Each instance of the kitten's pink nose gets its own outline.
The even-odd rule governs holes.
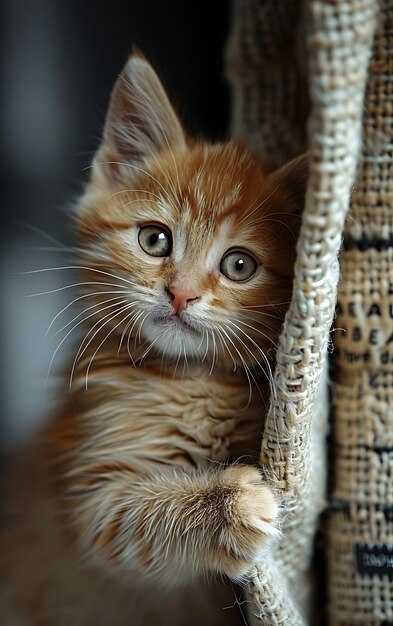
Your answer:
[[[171,303],[174,310],[175,314],[179,315],[187,306],[190,303],[199,299],[200,295],[194,290],[185,288],[181,285],[174,283],[168,287],[168,290],[171,295],[172,300]]]

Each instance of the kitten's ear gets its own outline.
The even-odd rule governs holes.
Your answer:
[[[295,158],[269,174],[269,178],[274,185],[285,190],[293,201],[293,207],[291,212],[295,215],[300,215],[304,208],[307,185],[309,174],[309,154],[305,153]]]
[[[133,172],[138,173],[147,161],[155,157],[163,150],[184,150],[186,146],[186,138],[180,122],[157,75],[147,60],[138,51],[130,56],[113,89],[105,124],[102,143],[94,160],[95,167],[102,168],[106,176],[113,180],[129,180]]]

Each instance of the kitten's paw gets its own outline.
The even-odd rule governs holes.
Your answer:
[[[222,544],[225,548],[223,558],[223,571],[231,577],[237,579],[242,579],[247,573],[255,562],[259,560],[268,539],[279,534],[278,524],[279,512],[279,507],[271,488],[262,482],[261,474],[256,467],[240,465],[234,465],[223,471],[223,485],[231,495],[226,506],[226,523],[222,530],[221,538]]]

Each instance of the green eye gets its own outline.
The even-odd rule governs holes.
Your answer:
[[[141,227],[140,228],[138,236],[139,245],[146,254],[157,257],[166,257],[171,253],[172,247],[172,240],[170,232],[164,227],[158,224],[156,225],[149,225]]]
[[[220,265],[220,272],[232,281],[245,281],[251,278],[254,274],[258,266],[258,264],[254,258],[247,252],[240,250],[233,250],[225,255],[222,259]]]

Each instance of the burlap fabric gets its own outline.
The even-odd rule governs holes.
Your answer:
[[[306,76],[310,103],[307,146],[310,152],[310,176],[302,229],[299,239],[293,298],[280,340],[275,373],[275,393],[272,397],[264,429],[261,460],[266,476],[284,502],[283,538],[268,551],[263,561],[257,565],[249,589],[251,622],[273,625],[303,625],[311,612],[310,587],[307,581],[317,518],[325,496],[322,444],[327,402],[315,403],[321,380],[336,297],[336,262],[359,154],[365,84],[378,4],[375,0],[311,0],[303,4],[289,0],[237,0],[234,13],[234,24],[228,52],[229,75],[233,85],[234,103],[233,132],[265,155],[281,160],[305,148],[304,121],[307,113]],[[336,536],[332,517],[330,536],[331,555],[337,544],[337,552],[331,562],[341,560],[343,575],[335,580],[335,565],[330,567],[331,605],[335,606],[340,595],[351,596],[354,578],[352,556],[348,559],[349,534],[339,546],[336,539],[344,537],[345,513],[337,510]],[[359,372],[359,382],[351,396],[342,394],[337,404],[345,402],[354,406],[362,401],[359,393],[361,377]],[[345,483],[348,477],[344,453],[341,464],[337,462],[336,469]],[[337,617],[341,610],[332,608],[331,623],[354,624],[352,616],[340,623]],[[369,274],[359,272],[363,291],[371,289]],[[362,488],[369,477],[361,461],[355,471],[362,476]],[[367,169],[366,187],[375,186],[374,170]],[[345,438],[350,432],[353,441],[354,420],[349,419]],[[366,612],[362,624],[373,624]],[[386,104],[380,115],[390,115]],[[373,200],[380,202],[378,190]],[[372,265],[368,260],[368,270],[372,272]],[[351,272],[356,267],[352,259]]]
[[[355,626],[359,624],[386,626],[393,624],[393,2],[382,0],[380,7],[364,107],[363,147],[341,254],[341,273],[336,326],[346,330],[335,332],[334,373],[336,400],[333,439],[334,474],[332,487],[333,503],[328,522],[328,580],[330,599],[331,624],[335,626]]]

